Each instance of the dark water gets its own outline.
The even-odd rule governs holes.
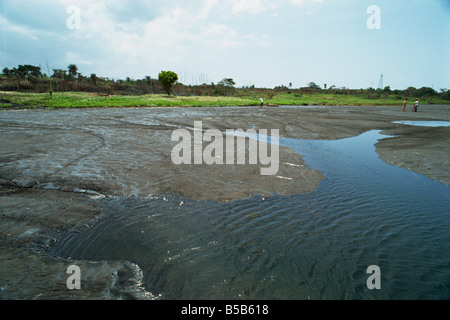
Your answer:
[[[309,167],[322,170],[327,179],[322,181],[316,191],[306,194],[287,197],[275,196],[267,198],[256,197],[228,202],[196,201],[171,195],[149,199],[107,197],[100,200],[106,214],[99,223],[81,233],[70,234],[61,240],[52,253],[57,256],[94,260],[128,260],[140,266],[143,271],[146,290],[166,299],[450,299],[450,188],[416,173],[387,164],[379,159],[374,146],[383,136],[377,131],[370,131],[358,137],[335,141],[313,141],[289,139],[280,139],[280,144],[290,146],[304,156]],[[372,264],[381,268],[381,290],[369,290],[365,284],[369,276],[366,271]]]

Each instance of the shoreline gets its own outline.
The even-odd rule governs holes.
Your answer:
[[[153,109],[158,108],[228,108],[232,107],[241,108],[268,108],[291,107],[383,107],[387,106],[392,107],[397,107],[400,105],[395,103],[391,104],[289,104],[267,105],[261,107],[257,104],[251,105],[236,105],[232,104],[228,105],[212,105],[208,106],[200,105],[191,105],[181,106],[177,105],[157,106],[146,105],[140,106],[107,106],[109,105],[101,106],[73,106],[69,107],[65,106],[56,106],[34,105],[26,105],[0,101],[0,103],[6,104],[10,104],[10,106],[0,106],[0,111],[4,110],[8,111],[13,110],[50,110],[73,109],[118,109],[122,108],[126,109],[143,108],[149,108]],[[434,106],[434,104],[422,104],[420,107]],[[442,104],[436,104],[437,105],[444,105]]]
[[[106,96],[84,92],[62,92],[54,93],[52,97],[45,93],[28,93],[0,91],[0,110],[29,109],[104,108],[153,108],[157,107],[172,108],[178,107],[182,108],[221,107],[261,107],[257,93],[252,93],[248,95],[222,96],[170,96],[158,94],[132,95],[112,95]],[[350,94],[346,95],[327,93],[291,94],[282,92],[269,99],[265,98],[263,108],[274,108],[282,106],[307,106],[311,107],[318,106],[342,107],[349,106],[369,106],[373,107],[384,106],[403,106],[403,101],[400,96],[386,96],[373,99],[361,94]],[[421,106],[430,105],[450,105],[450,101],[431,97],[421,99]]]

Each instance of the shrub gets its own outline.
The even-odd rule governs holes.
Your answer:
[[[171,91],[173,84],[175,84],[178,80],[178,76],[175,72],[169,71],[161,71],[158,77],[158,78],[167,94],[170,96]]]

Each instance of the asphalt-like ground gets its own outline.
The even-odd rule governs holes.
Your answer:
[[[377,152],[384,161],[424,175],[449,186],[450,182],[449,169],[450,127],[422,127],[393,123],[402,120],[427,121],[450,121],[450,106],[431,105],[419,107],[419,112],[402,112],[402,106],[374,107],[323,107],[155,108],[42,110],[0,110],[0,247],[0,298],[8,299],[103,298],[129,298],[130,292],[135,292],[131,298],[154,298],[139,287],[138,273],[128,262],[118,262],[115,268],[97,263],[77,262],[91,271],[83,283],[88,287],[80,292],[67,290],[65,269],[74,261],[61,261],[48,256],[46,252],[61,234],[93,225],[101,212],[95,198],[105,196],[149,198],[172,193],[195,199],[225,201],[256,195],[268,197],[274,194],[289,195],[307,192],[315,189],[323,176],[321,172],[309,167],[298,153],[287,147],[279,146],[279,171],[273,175],[264,176],[260,174],[262,164],[208,164],[174,165],[170,154],[177,142],[171,141],[172,133],[178,129],[186,129],[191,133],[195,121],[201,121],[203,130],[217,129],[224,133],[227,129],[279,130],[280,137],[303,139],[340,139],[355,136],[375,128],[392,137],[381,140],[376,146]],[[111,291],[101,296],[91,293],[89,287],[104,286],[111,283]]]

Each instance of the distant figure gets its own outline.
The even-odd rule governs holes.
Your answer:
[[[415,112],[417,112],[419,105],[419,101],[417,98],[416,100],[413,107],[412,111]]]
[[[261,97],[260,99],[260,107],[262,107],[264,103],[263,99]]]
[[[406,98],[403,103],[403,112],[405,112],[405,109],[407,105],[407,98]]]

